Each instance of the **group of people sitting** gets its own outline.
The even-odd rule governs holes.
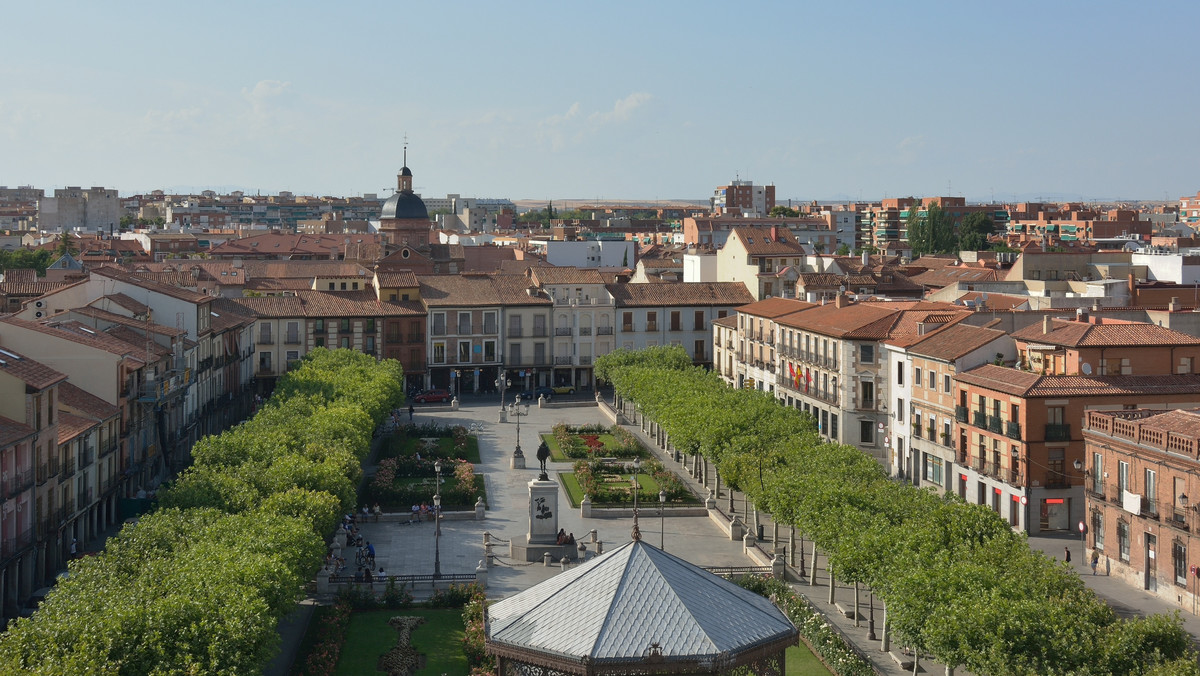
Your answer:
[[[376,581],[384,582],[388,578],[382,567],[378,568],[378,572],[372,572],[371,567],[360,566],[354,576],[354,582],[359,583],[372,584]]]
[[[426,503],[422,503],[419,505],[413,504],[411,508],[411,513],[412,515],[409,523],[416,522],[420,522],[423,520],[429,520],[437,507],[431,507]]]
[[[569,534],[563,529],[560,530],[557,536],[557,545],[575,545],[576,541],[573,532]]]

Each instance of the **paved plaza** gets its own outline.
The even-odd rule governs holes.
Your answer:
[[[494,541],[524,540],[528,529],[528,483],[538,475],[535,454],[540,435],[562,421],[571,425],[610,424],[597,406],[540,408],[534,403],[520,422],[520,443],[526,457],[527,470],[510,470],[510,457],[517,444],[518,426],[513,419],[499,424],[499,399],[493,397],[486,399],[467,399],[456,412],[446,407],[417,408],[415,422],[470,425],[477,422],[481,462],[476,471],[485,475],[489,506],[483,521],[449,515],[443,521],[439,547],[442,574],[473,573],[484,557],[484,532],[489,533]],[[661,537],[667,551],[699,566],[743,566],[760,564],[744,554],[742,542],[734,542],[709,518],[702,516],[672,516],[669,509],[661,519],[656,503],[641,510],[640,526],[644,542],[658,546]],[[378,563],[390,574],[431,574],[434,568],[435,550],[434,524],[428,521],[412,524],[386,519],[362,526],[364,537],[375,545]],[[1172,612],[1171,605],[1105,575],[1091,576],[1077,538],[1045,536],[1030,539],[1031,546],[1061,560],[1064,546],[1073,547],[1073,566],[1089,587],[1124,616]],[[792,586],[823,612],[872,664],[878,674],[907,674],[888,653],[880,652],[880,640],[868,640],[868,594],[860,593],[860,627],[827,602],[829,592],[824,557],[818,556],[816,586],[811,586],[804,580]],[[500,599],[530,587],[562,571],[560,566],[509,560],[507,544],[501,543],[492,548],[497,560],[489,571],[487,594],[490,599]],[[582,518],[578,509],[571,509],[566,494],[559,486],[559,526],[588,544],[588,557],[595,555],[587,533],[595,529],[606,551],[630,541],[631,517]],[[282,676],[306,624],[311,601],[281,625],[285,651],[265,673]],[[638,426],[625,424],[625,428],[638,435],[643,443],[702,497],[706,492],[681,465],[659,451]],[[838,585],[835,600],[844,608],[852,604],[853,588]],[[1200,618],[1184,612],[1184,627],[1195,636],[1200,635]],[[875,603],[876,637],[882,636],[883,616],[881,604]],[[921,661],[920,672],[944,673],[942,665]],[[547,463],[553,479],[556,472],[570,471],[570,463]],[[761,516],[766,538],[770,539],[773,529],[768,515]],[[728,495],[723,485],[718,505],[727,506]],[[735,492],[734,501],[741,512],[744,496]],[[787,544],[787,528],[780,528],[781,544]],[[811,545],[807,545],[805,567],[811,562]],[[582,395],[562,400],[587,401]],[[759,546],[769,552],[770,541]]]

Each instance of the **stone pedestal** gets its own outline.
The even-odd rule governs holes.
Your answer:
[[[526,540],[529,544],[556,545],[559,527],[558,522],[558,483],[554,481],[542,481],[541,479],[528,482],[529,492],[529,527]]]
[[[498,419],[498,423],[507,423],[507,410],[502,407],[499,411]]]
[[[511,457],[510,464],[511,469],[526,469],[524,453],[518,446]]]

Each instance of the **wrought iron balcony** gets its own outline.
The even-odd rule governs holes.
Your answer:
[[[596,335],[613,335],[614,331],[614,327],[610,326],[601,326],[596,328]]]
[[[1047,488],[1070,488],[1070,482],[1068,476],[1063,472],[1048,471],[1045,475],[1045,479],[1044,486]]]
[[[1071,441],[1071,426],[1068,424],[1046,424],[1045,429],[1044,441]]]
[[[967,407],[963,406],[955,406],[955,415],[957,422],[963,423],[967,423],[969,418],[968,411]]]
[[[1020,424],[1009,420],[1006,424],[1005,433],[1007,437],[1017,440],[1021,440],[1021,428]]]
[[[580,327],[579,332],[579,336],[592,336],[592,327]]]
[[[1003,421],[1000,416],[992,415],[988,419],[988,430],[998,434],[1003,432]]]
[[[987,429],[987,414],[983,411],[973,411],[972,425],[981,429]]]

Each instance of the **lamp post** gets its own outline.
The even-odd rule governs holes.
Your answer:
[[[1084,518],[1079,523],[1079,527],[1082,549],[1082,555],[1086,558],[1086,542],[1087,524],[1086,526],[1088,479],[1094,475],[1091,470],[1086,469],[1082,459],[1076,458],[1073,462],[1073,467],[1078,471],[1082,473],[1084,479],[1085,505]]]
[[[636,541],[640,541],[641,537],[638,519],[638,503],[640,488],[638,481],[638,476],[640,472],[640,457],[635,457],[633,464],[634,469],[631,480],[634,500],[634,523],[631,534],[632,540]]]
[[[433,498],[434,502],[435,542],[435,565],[434,576],[435,580],[440,578],[440,540],[441,498],[440,491],[442,464],[439,458],[435,463],[435,494]]]
[[[509,386],[511,386],[511,382],[502,372],[495,382],[496,387],[500,390],[500,404],[499,418],[498,422],[502,423],[506,422],[506,412],[505,401],[506,391]]]
[[[658,497],[660,506],[659,508],[660,516],[660,549],[665,549],[665,513],[664,509],[667,496],[664,490],[660,490]]]
[[[516,433],[516,446],[513,455],[513,463],[514,467],[524,468],[524,456],[520,446],[520,429],[521,419],[529,414],[529,405],[525,405],[523,411],[518,394],[510,408],[510,415],[516,417],[517,426]]]

